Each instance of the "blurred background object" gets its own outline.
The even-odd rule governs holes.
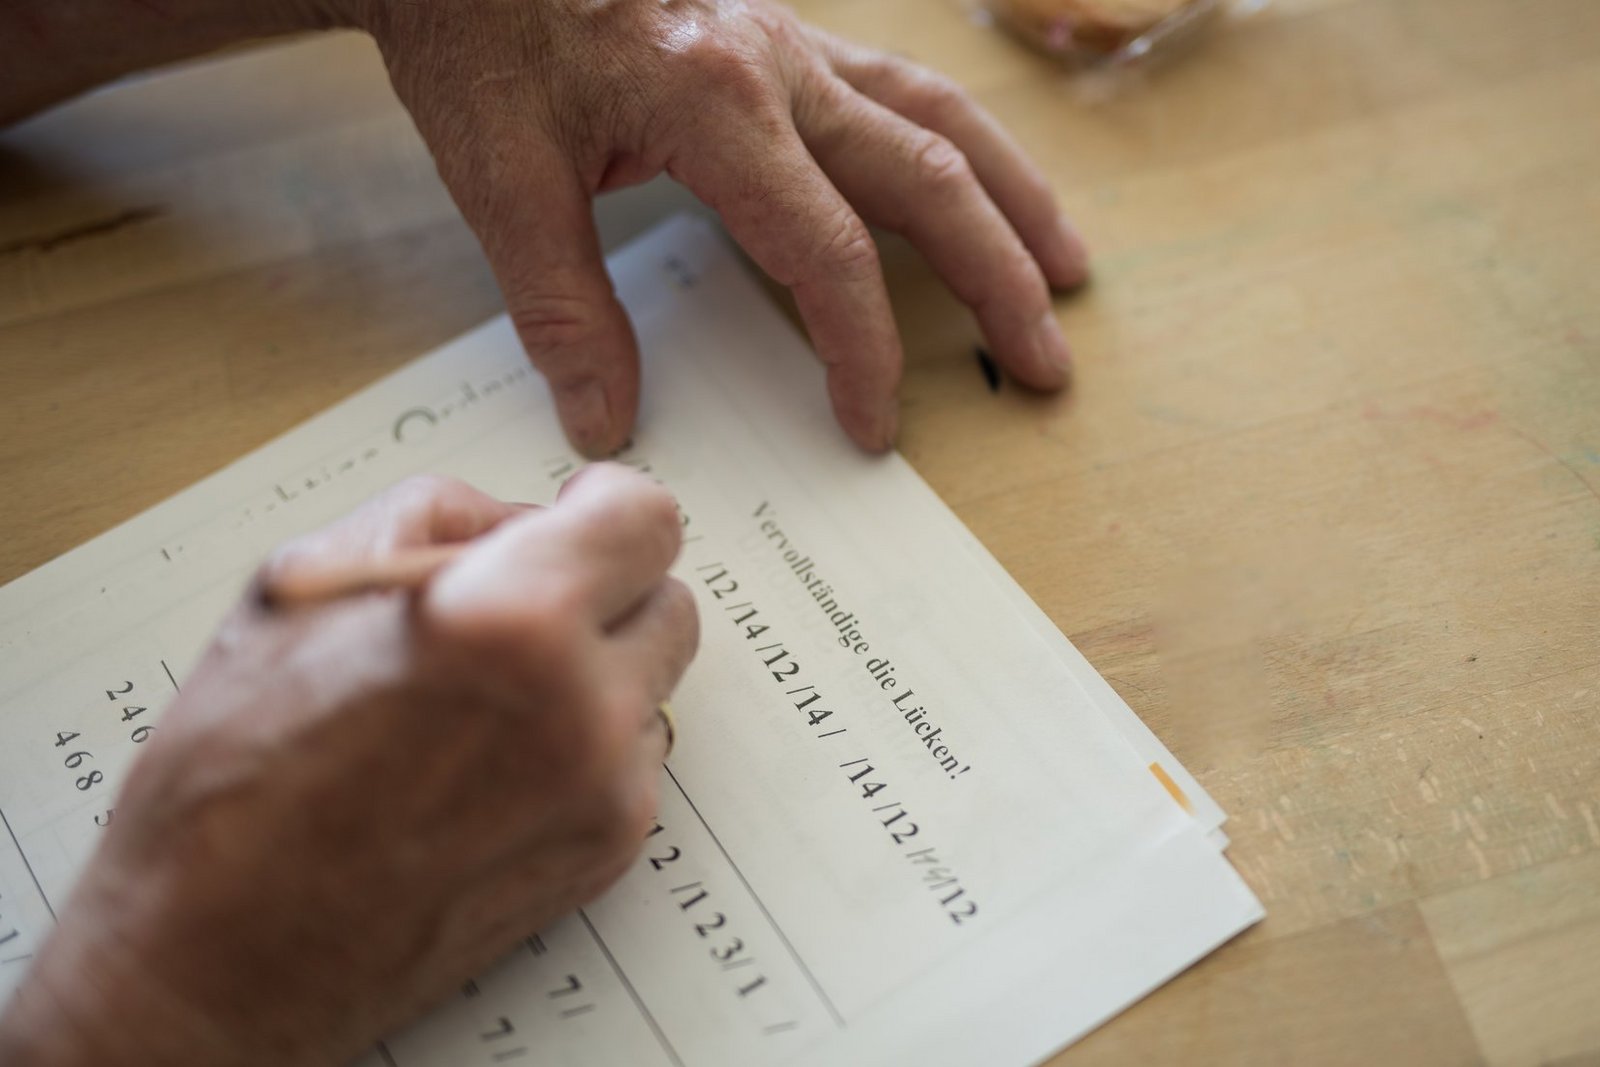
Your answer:
[[[1124,65],[1138,62],[1153,54],[1168,54],[1212,19],[1223,5],[1219,0],[984,0],[983,8],[1000,25],[1044,52],[1075,63]]]

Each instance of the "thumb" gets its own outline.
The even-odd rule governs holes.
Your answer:
[[[503,193],[460,197],[464,213],[479,235],[504,296],[509,315],[530,360],[548,381],[566,436],[576,449],[588,457],[608,456],[621,448],[631,433],[638,405],[640,363],[632,328],[610,282],[593,218],[591,195],[567,162],[548,150],[534,170]]]

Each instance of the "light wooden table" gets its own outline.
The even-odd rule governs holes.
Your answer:
[[[1600,2],[1579,0],[1281,0],[1177,65],[1107,96],[1076,85],[940,0],[807,0],[801,9],[826,26],[910,53],[964,81],[1037,151],[1098,252],[1093,289],[1060,307],[1081,362],[1073,394],[1051,400],[983,388],[967,319],[902,245],[886,255],[909,349],[902,447],[912,462],[1231,813],[1232,858],[1269,909],[1268,920],[1061,1057],[1061,1063],[1600,1063]],[[0,580],[16,576],[136,512],[498,310],[495,285],[363,40],[344,36],[260,52],[100,94],[0,138]]]

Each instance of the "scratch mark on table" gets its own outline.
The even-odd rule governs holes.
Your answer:
[[[1369,401],[1362,410],[1363,417],[1369,421],[1407,419],[1434,423],[1463,431],[1482,429],[1498,421],[1500,415],[1495,411],[1487,408],[1467,413],[1456,413],[1428,404],[1413,405],[1404,410],[1386,410],[1376,402]]]
[[[1514,426],[1507,426],[1512,432],[1558,463],[1572,475],[1596,501],[1600,504],[1600,490],[1589,482],[1572,463],[1533,436]]]
[[[1588,802],[1580,801],[1577,805],[1582,815],[1590,837],[1595,845],[1600,846],[1600,824],[1597,824],[1596,818],[1592,809]]]
[[[165,209],[158,206],[147,206],[128,209],[111,216],[37,236],[24,238],[0,245],[0,256],[16,254],[31,251],[43,254],[89,238],[108,234],[165,215]]]
[[[1468,839],[1466,843],[1467,849],[1476,862],[1481,880],[1486,880],[1492,877],[1492,869],[1484,852],[1473,840]]]
[[[1106,680],[1118,686],[1126,686],[1135,690],[1147,700],[1151,699],[1150,693],[1144,687],[1133,681],[1124,678],[1105,675]]]

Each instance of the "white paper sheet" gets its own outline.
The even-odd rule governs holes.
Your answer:
[[[385,1041],[373,1059],[409,1067],[507,1062],[594,1064],[1025,1064],[1076,1038],[1259,917],[1259,906],[1217,849],[1222,813],[899,456],[865,458],[835,428],[815,360],[712,229],[678,219],[614,256],[611,267],[644,347],[646,391],[636,446],[627,456],[675,492],[690,522],[677,572],[696,591],[702,613],[703,649],[675,698],[681,737],[664,777],[659,832],[621,883],[582,913],[535,934],[437,1013]],[[139,749],[132,731],[157,719],[258,558],[281,540],[327,521],[402,476],[424,470],[457,475],[506,498],[547,501],[574,467],[541,380],[529,370],[508,325],[500,319],[404,369],[191,489],[0,591],[0,995],[19,977],[113,808],[116,782]],[[66,767],[58,731],[88,756]]]

